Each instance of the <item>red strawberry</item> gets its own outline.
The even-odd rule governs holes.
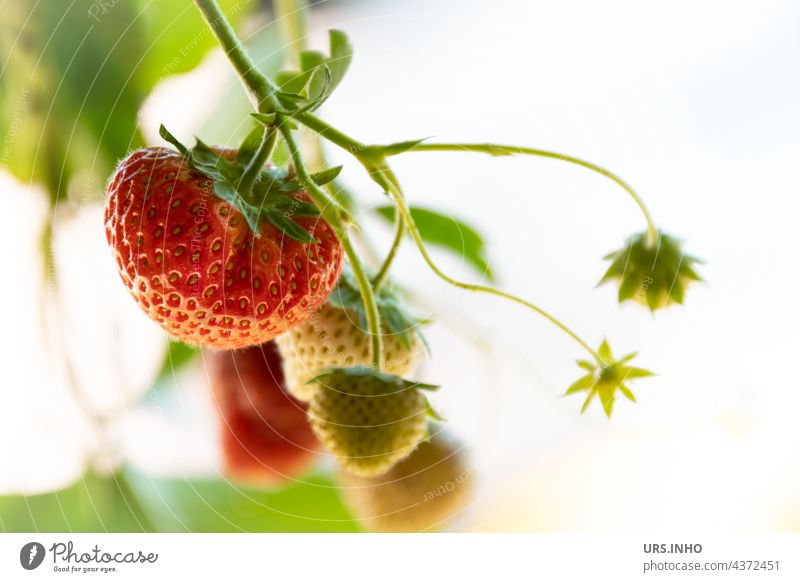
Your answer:
[[[301,474],[313,463],[320,446],[307,421],[305,405],[294,399],[285,392],[280,356],[273,342],[242,350],[205,352],[214,399],[221,418],[222,445],[226,471],[231,477],[257,485],[272,485]]]
[[[285,171],[266,166],[255,185],[257,197],[248,202],[244,196],[223,196],[233,187],[221,177],[241,170],[246,160],[235,163],[236,150],[212,150],[200,143],[183,154],[168,148],[144,148],[133,153],[120,163],[110,182],[105,212],[105,230],[122,278],[141,308],[170,334],[187,343],[223,349],[235,349],[263,343],[305,319],[323,303],[337,281],[342,265],[342,248],[331,226],[319,217],[309,199]]]

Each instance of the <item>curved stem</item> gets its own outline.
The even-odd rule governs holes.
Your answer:
[[[334,229],[340,240],[344,250],[349,260],[361,294],[366,314],[369,335],[371,343],[372,363],[376,369],[381,370],[383,364],[382,359],[383,355],[380,317],[372,286],[361,263],[360,259],[353,246],[338,214],[338,207],[313,180],[306,169],[300,154],[299,147],[291,131],[286,125],[282,117],[277,117],[276,122],[287,146],[299,180],[311,197],[322,213],[323,217]]]
[[[236,70],[246,88],[251,95],[259,111],[267,113],[273,111],[277,103],[275,96],[277,86],[257,68],[247,52],[219,6],[215,0],[194,0],[201,13]]]
[[[401,188],[384,157],[398,153],[391,151],[391,147],[368,147],[306,111],[292,117],[315,131],[321,136],[347,150],[359,160],[374,180],[393,196],[399,211],[408,227],[423,258],[437,276],[456,287],[502,297],[529,308],[544,317],[570,336],[602,364],[602,358],[581,338],[557,319],[532,303],[494,288],[469,284],[453,279],[440,270],[430,257],[405,201]],[[380,332],[380,317],[372,286],[354,249],[338,213],[338,206],[311,178],[305,167],[296,142],[282,115],[276,115],[276,124],[287,145],[299,179],[325,218],[337,233],[354,272],[365,307],[371,341],[373,365],[380,370],[382,363],[382,340]],[[215,0],[194,0],[257,104],[259,111],[272,112],[279,103],[275,95],[277,88],[273,82],[256,68]],[[646,215],[650,235],[655,239],[656,230],[644,204],[632,188],[614,174],[600,167],[580,159],[541,150],[483,144],[421,144],[410,149],[418,151],[474,151],[496,155],[506,155],[517,153],[550,157],[578,164],[598,172],[615,181],[632,195]]]
[[[498,156],[521,154],[555,159],[580,166],[595,172],[611,180],[624,189],[633,199],[639,207],[643,214],[647,223],[648,239],[651,245],[657,241],[658,232],[651,215],[643,200],[633,188],[621,178],[609,170],[593,163],[570,155],[534,148],[486,143],[421,143],[409,148],[405,148],[400,151],[393,151],[391,145],[383,147],[374,146],[388,156],[395,155],[406,152],[435,151],[466,152],[475,152]]]
[[[508,299],[532,310],[545,318],[567,334],[590,354],[599,364],[604,365],[602,358],[583,339],[553,316],[537,306],[521,298],[490,287],[465,283],[451,278],[436,265],[428,253],[421,236],[414,222],[400,186],[390,166],[380,157],[383,153],[380,146],[368,147],[331,126],[322,120],[310,114],[293,117],[333,143],[348,151],[361,162],[373,180],[392,196],[421,254],[431,270],[442,279],[452,285],[463,289],[490,294]],[[380,158],[376,162],[375,157]]]
[[[373,289],[377,291],[384,281],[397,254],[406,230],[404,217],[398,212],[395,218],[395,236],[391,247],[378,272],[374,277],[372,283]]]
[[[388,172],[389,176],[393,176],[390,168],[384,163],[380,171],[376,172],[374,176],[392,194],[399,212],[403,215],[409,230],[421,254],[431,270],[444,281],[456,287],[476,292],[486,293],[504,298],[531,309],[552,323],[568,335],[588,352],[599,364],[603,365],[603,361],[599,354],[594,350],[579,336],[559,320],[538,306],[514,295],[490,287],[465,283],[454,279],[445,273],[434,263],[425,246],[422,238],[413,220],[401,189],[394,179],[387,179],[383,172]]]

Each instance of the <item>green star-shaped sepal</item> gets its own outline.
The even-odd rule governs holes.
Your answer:
[[[597,351],[603,363],[578,360],[578,365],[588,373],[571,385],[564,394],[565,396],[585,391],[589,391],[581,410],[581,414],[585,413],[595,396],[599,397],[600,401],[607,416],[611,417],[618,390],[629,400],[635,403],[637,399],[625,383],[630,380],[652,376],[653,372],[641,368],[633,367],[626,365],[638,354],[632,353],[617,360],[613,355],[608,342],[604,340]]]
[[[598,285],[615,280],[619,286],[618,298],[620,303],[630,299],[647,307],[652,311],[666,307],[674,303],[682,304],[687,286],[694,281],[702,280],[692,267],[697,263],[703,263],[699,259],[683,253],[680,241],[660,231],[655,241],[649,240],[648,233],[644,232],[629,238],[623,248],[603,258],[613,262]]]

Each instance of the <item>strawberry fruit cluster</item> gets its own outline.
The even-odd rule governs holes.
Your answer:
[[[123,283],[144,312],[175,339],[207,349],[212,390],[218,407],[227,475],[266,486],[297,477],[325,449],[338,460],[344,494],[366,528],[381,531],[427,530],[440,527],[466,504],[472,476],[459,446],[442,437],[426,393],[438,387],[410,380],[427,347],[419,329],[422,322],[409,315],[387,274],[401,242],[409,235],[433,273],[455,287],[497,296],[537,312],[566,333],[592,356],[577,363],[585,374],[567,389],[567,394],[586,393],[582,412],[597,398],[609,418],[619,395],[636,402],[628,382],[653,374],[629,364],[636,354],[615,358],[606,340],[596,350],[556,318],[530,302],[490,286],[465,283],[446,275],[434,262],[388,158],[416,151],[441,151],[540,156],[582,166],[618,183],[640,207],[649,227],[606,258],[612,262],[601,282],[616,282],[619,302],[634,300],[654,311],[683,301],[688,284],[701,280],[693,267],[700,260],[684,254],[679,241],[657,229],[642,199],[626,182],[604,168],[572,156],[526,147],[481,143],[432,143],[418,139],[382,145],[363,144],[313,114],[342,81],[353,55],[346,34],[331,30],[329,55],[307,49],[296,54],[299,68],[268,77],[257,69],[214,0],[194,0],[252,97],[256,126],[237,149],[211,147],[198,140],[192,148],[185,147],[162,126],[161,135],[174,148],[141,148],[122,161],[109,182],[104,227]],[[294,134],[299,125],[350,153],[391,200],[397,235],[376,276],[369,275],[351,241],[353,219],[340,192],[331,186],[341,167],[309,173]],[[271,164],[272,152],[279,138],[291,162],[286,168]],[[471,232],[473,250],[483,247],[479,236]],[[417,211],[415,216],[435,220],[437,215]],[[427,240],[441,245],[443,236]]]

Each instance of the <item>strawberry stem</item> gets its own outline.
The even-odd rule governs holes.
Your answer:
[[[372,286],[335,207],[327,195],[314,181],[309,174],[302,159],[298,146],[290,128],[284,123],[281,115],[276,119],[276,123],[285,141],[299,180],[339,237],[352,269],[360,291],[366,314],[368,331],[370,336],[373,366],[378,370],[382,370],[383,356],[380,315]]]
[[[518,297],[490,287],[469,284],[453,279],[438,268],[429,255],[405,201],[402,190],[384,156],[388,154],[379,147],[368,147],[308,112],[295,113],[292,118],[354,155],[369,173],[373,180],[392,196],[423,258],[435,274],[452,285],[463,289],[495,295],[507,299],[531,309],[558,327],[584,348],[602,365],[603,360],[585,341],[553,316],[535,305]],[[338,206],[312,179],[305,167],[296,141],[283,114],[276,114],[275,123],[286,143],[300,181],[338,235],[355,275],[365,308],[372,348],[373,365],[381,370],[382,358],[382,340],[380,332],[380,317],[372,286],[350,240],[338,211]],[[274,82],[256,68],[215,0],[194,0],[262,113],[272,113],[280,104],[276,96],[277,88]],[[648,231],[656,232],[645,206],[636,193],[624,182],[609,171],[579,159],[537,150],[510,147],[501,152],[505,155],[516,153],[553,157],[581,165],[604,175],[618,183],[631,194],[643,210],[648,221]],[[489,144],[467,144],[466,148],[459,144],[441,144],[444,148],[492,153]],[[425,149],[424,143],[411,148],[418,151]],[[397,252],[393,245],[392,256]]]
[[[276,96],[278,88],[276,84],[259,70],[254,63],[219,6],[216,0],[195,0],[195,3],[202,14],[208,25],[226,54],[252,98],[258,110],[263,113],[270,113],[275,110],[278,103]]]
[[[633,199],[639,207],[643,214],[647,223],[648,241],[651,246],[656,243],[658,236],[658,232],[651,215],[643,200],[633,188],[621,178],[609,170],[593,163],[570,155],[540,149],[517,146],[486,143],[420,143],[410,147],[405,147],[400,151],[393,151],[391,146],[372,146],[387,156],[397,155],[407,152],[437,151],[442,152],[466,152],[483,153],[495,156],[518,155],[528,155],[555,159],[580,166],[595,172],[613,181],[625,190]]]
[[[398,212],[395,218],[395,236],[392,245],[379,270],[372,280],[373,289],[377,291],[383,283],[396,256],[405,234],[406,229],[404,217]]]
[[[392,179],[393,173],[384,161],[372,172],[372,176],[378,183],[383,185],[393,198],[400,213],[405,219],[412,237],[421,255],[432,271],[440,278],[453,286],[467,290],[499,296],[531,309],[552,323],[568,335],[588,352],[592,355],[595,360],[602,365],[603,361],[600,355],[594,350],[579,336],[559,320],[538,306],[519,297],[491,287],[466,283],[452,278],[442,271],[434,262],[428,252],[421,235],[414,222],[402,191],[397,181]]]
[[[339,207],[313,180],[305,167],[296,141],[283,115],[275,114],[275,124],[287,145],[299,180],[321,212],[323,217],[333,228],[340,240],[355,275],[364,304],[371,342],[373,365],[380,370],[382,365],[382,344],[380,316],[372,287],[351,241],[338,211]],[[194,0],[197,6],[234,67],[261,114],[276,112],[280,103],[276,96],[278,87],[271,79],[258,70],[222,11],[215,0]]]

